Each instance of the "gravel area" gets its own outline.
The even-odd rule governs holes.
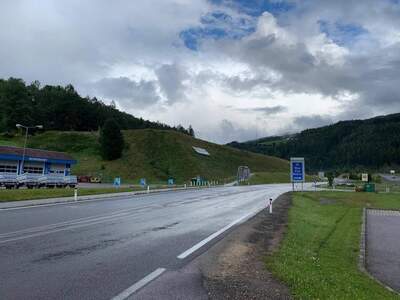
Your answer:
[[[273,277],[271,273],[267,270],[264,261],[265,257],[277,249],[287,227],[288,210],[291,204],[291,195],[288,193],[280,196],[274,203],[272,216],[267,209],[264,210],[247,222],[240,226],[209,250],[208,254],[201,259],[200,267],[204,278],[204,285],[207,290],[210,299],[291,299],[290,291],[287,287]]]

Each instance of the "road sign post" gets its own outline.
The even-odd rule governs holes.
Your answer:
[[[293,192],[294,190],[295,183],[301,183],[301,188],[303,191],[303,184],[305,180],[305,162],[304,158],[303,158],[294,157],[290,159],[291,179]]]

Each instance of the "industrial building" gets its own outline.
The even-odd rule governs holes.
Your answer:
[[[29,188],[45,186],[74,186],[76,183],[76,177],[71,175],[71,166],[77,162],[66,153],[27,148],[24,151],[24,148],[7,146],[0,146],[0,186],[15,187],[25,186]]]

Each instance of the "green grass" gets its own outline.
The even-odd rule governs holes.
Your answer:
[[[262,184],[283,183],[290,183],[290,173],[288,172],[256,172],[258,173],[253,173],[249,181],[250,184],[255,185]],[[306,180],[307,182],[311,182],[313,181],[313,177],[308,175],[306,175]]]
[[[121,176],[123,183],[138,183],[140,178],[146,178],[148,182],[153,184],[164,183],[171,176],[179,183],[187,182],[191,178],[199,175],[209,180],[218,180],[222,182],[229,177],[236,176],[238,166],[245,165],[249,166],[252,172],[289,172],[289,162],[278,158],[257,154],[207,142],[173,131],[168,131],[145,129],[147,130],[128,130],[123,132],[126,144],[122,157],[114,161],[103,161],[99,154],[98,132],[64,132],[50,131],[29,137],[28,147],[67,152],[77,159],[79,163],[71,169],[74,174],[100,176],[107,182],[111,182],[114,177]],[[21,137],[10,138],[0,137],[0,143],[21,146]],[[192,146],[204,147],[211,154],[209,157],[200,155],[194,152]]]
[[[396,295],[390,292],[368,277],[358,269],[358,260],[362,210],[364,206],[370,207],[400,209],[400,200],[398,196],[393,194],[354,193],[338,192],[318,192],[316,193],[295,193],[293,197],[293,205],[289,213],[288,231],[279,250],[267,259],[267,265],[274,275],[287,284],[295,298],[300,299],[400,299]],[[321,204],[320,199],[329,199],[334,201],[328,204]]]
[[[69,197],[74,196],[74,189],[64,189],[32,189],[4,190],[0,190],[0,202],[31,200],[50,198]],[[133,191],[139,189],[129,188],[89,188],[85,189],[79,189],[78,196],[101,194],[115,193],[122,192],[128,192]]]
[[[259,173],[254,173],[251,177],[249,181],[249,183],[254,185],[261,184],[282,183],[286,183],[290,182],[290,174],[287,172],[257,172]]]

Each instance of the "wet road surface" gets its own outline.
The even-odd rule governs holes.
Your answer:
[[[119,295],[119,299],[123,299],[123,292],[135,287],[155,271],[171,272],[181,269],[220,238],[226,230],[231,230],[236,224],[266,206],[266,198],[275,197],[291,189],[289,184],[276,185],[229,187],[164,193],[142,196],[123,197],[84,203],[76,203],[0,211],[0,261],[2,277],[0,281],[0,299],[110,299]],[[217,232],[221,233],[194,248],[193,247]]]

